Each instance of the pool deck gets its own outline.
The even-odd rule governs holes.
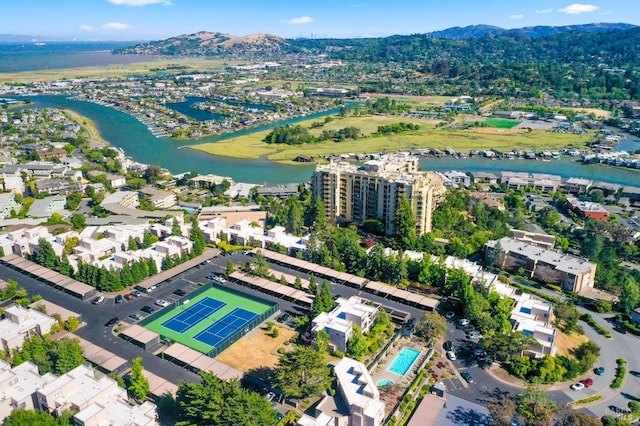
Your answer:
[[[405,387],[409,385],[415,376],[414,371],[418,362],[423,359],[427,349],[413,341],[404,337],[399,339],[396,345],[389,350],[386,357],[379,363],[371,373],[373,379],[376,383],[381,380],[391,380],[395,385],[399,385]],[[416,360],[405,376],[398,375],[388,370],[388,368],[398,354],[404,347],[409,347],[420,351],[421,355]]]

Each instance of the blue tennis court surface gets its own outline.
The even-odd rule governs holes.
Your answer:
[[[211,346],[216,347],[221,343],[240,330],[259,315],[241,308],[237,308],[232,311],[204,330],[194,336],[195,339]]]
[[[205,297],[169,319],[162,323],[162,326],[179,333],[183,333],[207,318],[220,309],[227,305],[225,303],[209,297]]]

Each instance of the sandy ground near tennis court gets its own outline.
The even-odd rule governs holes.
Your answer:
[[[285,327],[277,325],[273,326],[279,330],[279,337],[272,337],[272,332],[264,330],[264,326],[255,329],[244,337],[217,356],[216,359],[241,371],[246,372],[253,370],[267,369],[271,369],[276,366],[279,358],[277,350],[283,343],[291,338],[295,333],[295,331]],[[286,345],[287,350],[291,350],[294,345]]]

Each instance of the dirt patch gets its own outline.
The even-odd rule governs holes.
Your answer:
[[[564,333],[557,329],[556,338],[554,344],[557,349],[556,356],[563,355],[568,356],[571,349],[575,348],[581,344],[590,341],[585,335],[579,335],[575,333],[568,335]]]
[[[278,337],[272,337],[272,333],[261,327],[254,330],[246,336],[235,343],[222,353],[216,359],[241,371],[246,372],[263,368],[270,369],[276,366],[279,356],[276,350],[281,346],[295,334],[294,330],[276,325],[275,327],[280,331]]]

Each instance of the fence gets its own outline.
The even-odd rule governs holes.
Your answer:
[[[215,357],[267,319],[281,310],[279,304],[251,295],[212,282],[183,297],[171,305],[171,310],[183,304],[184,300],[192,299],[214,287],[219,286],[227,292],[268,305],[270,308],[246,325],[240,330],[232,335],[219,346],[215,347],[205,355]],[[166,313],[165,308],[158,311],[141,320],[138,324],[144,326],[154,321],[158,318]],[[162,341],[167,337],[160,335]]]
[[[213,358],[226,349],[241,338],[243,337],[256,327],[267,319],[275,314],[280,309],[278,303],[270,307],[267,311],[260,315],[249,323],[242,329],[232,335],[224,341],[218,346],[213,348],[207,355]]]

